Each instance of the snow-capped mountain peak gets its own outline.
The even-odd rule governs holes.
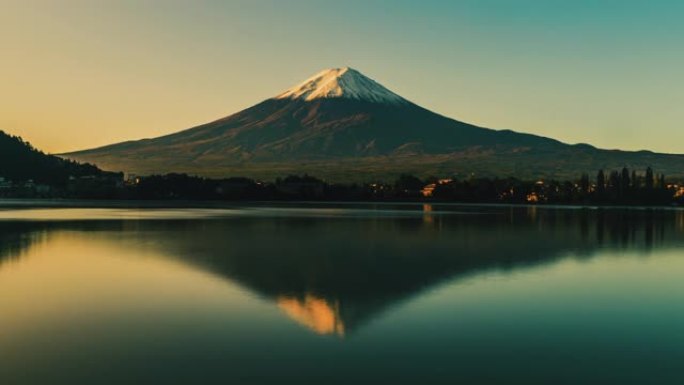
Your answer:
[[[405,99],[389,90],[383,86],[354,69],[347,67],[324,70],[315,75],[296,86],[291,88],[277,96],[276,99],[295,99],[309,101],[322,98],[345,98],[385,104],[403,104],[408,103]]]

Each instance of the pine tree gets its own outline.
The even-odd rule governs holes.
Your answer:
[[[645,182],[645,187],[651,191],[654,187],[654,176],[653,171],[651,167],[648,167],[646,171]]]
[[[620,194],[625,196],[625,194],[629,189],[631,185],[629,170],[625,167],[623,167],[621,174]]]
[[[603,194],[605,191],[606,182],[605,177],[604,171],[602,169],[598,171],[596,182],[596,189],[599,194]]]
[[[590,182],[589,181],[589,175],[585,173],[583,173],[580,180],[580,189],[582,194],[584,195],[588,194]]]

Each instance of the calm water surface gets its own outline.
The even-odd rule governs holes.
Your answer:
[[[593,210],[423,205],[289,205],[195,209],[0,208],[0,381],[4,384],[219,384],[400,383],[431,384],[684,384],[684,211],[625,210]]]

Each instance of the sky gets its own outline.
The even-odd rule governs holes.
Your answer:
[[[0,0],[0,130],[19,135],[46,152],[59,153],[175,132],[231,114],[277,94],[325,68],[351,66],[417,104],[447,116],[486,127],[532,133],[572,143],[588,143],[605,148],[684,153],[684,2],[679,0],[374,0],[234,0]]]

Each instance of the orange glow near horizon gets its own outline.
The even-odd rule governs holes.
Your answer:
[[[44,152],[61,153],[92,148],[123,141],[162,136],[228,116],[274,96],[325,68],[351,66],[401,96],[443,115],[485,127],[508,129],[550,137],[569,143],[589,143],[598,147],[683,153],[684,130],[678,129],[684,119],[683,54],[681,48],[683,2],[622,1],[618,10],[611,2],[557,2],[495,0],[486,2],[451,1],[403,2],[329,2],[313,7],[310,1],[101,1],[3,0],[0,15],[0,45],[4,51],[0,66],[0,129],[22,137]],[[390,3],[392,17],[386,14]]]

